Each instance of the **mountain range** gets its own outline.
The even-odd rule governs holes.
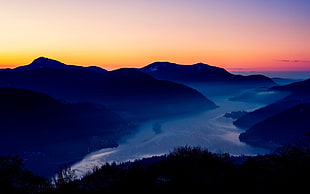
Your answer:
[[[230,73],[224,69],[217,67],[208,65],[203,63],[199,63],[191,65],[182,65],[174,63],[166,62],[156,62],[139,69],[139,70],[148,74],[158,79],[164,80],[168,80],[180,82],[235,82],[237,83],[244,82],[244,84],[259,84],[259,86],[269,86],[275,84],[271,79],[265,76],[261,75],[252,75],[248,76],[236,75]]]
[[[125,68],[110,71],[97,67],[84,67],[72,65],[67,65],[61,62],[43,57],[40,57],[28,65],[22,66],[12,69],[0,69],[0,121],[1,125],[0,150],[1,154],[8,154],[15,153],[23,156],[30,168],[46,173],[52,173],[65,161],[74,162],[89,152],[102,148],[117,146],[119,138],[132,133],[135,129],[134,124],[152,119],[181,116],[187,114],[194,114],[217,108],[217,105],[205,96],[211,95],[226,95],[247,89],[256,89],[273,92],[283,91],[288,92],[287,96],[269,105],[249,113],[243,112],[233,124],[247,131],[239,135],[240,140],[251,145],[270,148],[302,139],[303,135],[309,132],[308,123],[310,96],[310,79],[278,87],[270,78],[260,75],[244,76],[231,74],[224,69],[201,63],[190,65],[182,65],[166,62],[156,62],[139,69]]]
[[[101,73],[108,71],[104,69],[96,66],[91,66],[87,67],[72,65],[67,65],[63,63],[56,60],[51,59],[44,57],[40,57],[36,59],[32,62],[33,63],[27,65],[21,66],[11,69],[10,68],[4,69],[0,69],[0,72],[18,72],[32,70],[42,68],[64,69],[73,69],[86,70]]]
[[[68,66],[59,62],[41,57],[35,60],[30,64],[21,68],[16,68],[9,72],[0,72],[0,86],[5,87],[12,87],[30,90],[45,93],[55,98],[71,102],[93,102],[103,104],[108,108],[130,117],[148,118],[162,116],[190,113],[216,108],[216,105],[201,94],[198,91],[184,85],[167,81],[158,80],[146,74],[133,69],[125,68],[112,71],[90,71],[84,67]],[[52,65],[55,64],[57,68]]]
[[[265,87],[271,87],[277,85],[273,80],[265,76],[261,75],[253,75],[245,76],[232,74],[225,70],[225,69],[209,65],[203,63],[199,63],[191,65],[182,65],[174,63],[166,62],[156,62],[139,69],[139,71],[146,73],[158,79],[163,80],[167,80],[184,84],[192,87],[201,91],[205,90],[204,94],[208,96],[221,95],[226,95],[229,93],[235,93],[235,91],[242,90],[250,88]]]
[[[26,166],[34,172],[46,176],[50,176],[66,164],[71,164],[79,160],[89,152],[104,148],[117,146],[120,138],[133,133],[136,129],[137,124],[143,120],[169,116],[173,117],[185,114],[191,114],[216,108],[217,106],[196,90],[184,85],[167,81],[158,80],[146,74],[133,69],[124,68],[113,71],[107,71],[103,69],[94,67],[88,68],[65,64],[48,58],[40,57],[28,65],[10,69],[0,70],[0,121],[1,125],[0,148],[0,154],[20,155],[26,162]]]

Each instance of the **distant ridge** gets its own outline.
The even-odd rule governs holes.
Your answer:
[[[275,86],[277,84],[271,79],[262,75],[252,75],[248,76],[236,75],[230,73],[222,68],[202,63],[198,63],[191,65],[182,65],[174,63],[166,62],[155,62],[151,64],[139,69],[139,70],[152,76],[158,79],[164,80],[175,81],[183,83],[208,82],[219,82],[240,83],[265,87]]]
[[[173,116],[177,115],[197,112],[212,109],[217,107],[214,103],[205,97],[198,91],[184,85],[167,81],[158,80],[147,74],[139,71],[133,68],[124,68],[112,71],[105,71],[101,73],[90,71],[86,68],[77,66],[68,65],[48,58],[40,57],[28,65],[13,69],[12,71],[0,71],[0,87],[11,87],[30,90],[45,93],[57,99],[61,99],[68,102],[92,102],[102,104],[113,110],[132,118],[150,118],[162,116],[165,114]]]
[[[261,122],[270,117],[280,113],[293,107],[303,103],[310,103],[310,79],[290,84],[282,86],[277,86],[270,89],[272,91],[286,91],[290,92],[290,94],[284,98],[277,101],[267,106],[261,108],[249,113],[246,115],[238,119],[233,123],[237,126],[244,129],[247,129],[251,127],[260,122]]]
[[[96,66],[91,66],[87,67],[72,65],[67,65],[63,63],[53,59],[51,59],[44,57],[40,57],[36,59],[31,63],[29,64],[24,66],[20,66],[13,69],[0,69],[0,71],[5,72],[17,72],[33,70],[42,68],[61,69],[75,69],[86,70],[94,72],[101,73],[108,71],[104,69]]]
[[[223,77],[228,78],[228,77],[232,77],[232,75],[226,71],[224,69],[208,65],[207,64],[199,63],[191,65],[182,65],[174,63],[168,62],[155,62],[142,68],[139,70],[141,71],[155,77],[155,78],[160,79],[178,81],[218,81],[223,79]]]
[[[287,85],[274,87],[272,88],[273,90],[288,91],[298,93],[306,93],[310,94],[310,77],[309,79],[302,81],[292,83]]]

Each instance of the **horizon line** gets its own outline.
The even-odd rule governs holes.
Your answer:
[[[259,72],[306,72],[310,71],[310,67],[295,67],[297,68],[291,67],[272,67],[274,68],[258,67],[249,68],[241,67],[226,67],[212,64],[204,62],[201,61],[188,64],[184,63],[180,63],[167,60],[153,60],[155,61],[149,63],[136,65],[131,64],[120,66],[122,67],[110,68],[106,67],[102,65],[98,65],[74,64],[69,64],[60,60],[49,57],[43,56],[42,56],[34,58],[31,62],[24,64],[18,64],[12,65],[4,64],[0,64],[0,69],[13,69],[21,66],[25,66],[30,64],[35,60],[40,58],[44,58],[57,61],[63,63],[67,65],[72,65],[84,67],[89,67],[94,66],[102,68],[106,70],[111,71],[123,68],[142,68],[153,63],[160,62],[165,63],[163,62],[171,63],[179,65],[193,65],[201,63],[204,64],[221,68],[225,69],[226,71],[233,72],[254,72],[252,73]]]

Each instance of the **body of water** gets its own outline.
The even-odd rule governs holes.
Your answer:
[[[201,113],[201,114],[167,120],[156,120],[145,123],[141,125],[137,133],[123,140],[117,148],[113,148],[103,149],[89,154],[81,161],[72,166],[72,169],[75,170],[78,176],[82,176],[87,172],[94,168],[94,166],[99,166],[107,162],[124,162],[130,160],[140,159],[146,157],[150,157],[156,155],[166,154],[173,150],[175,147],[187,145],[190,146],[200,146],[214,152],[222,152],[229,153],[233,155],[253,155],[267,153],[267,150],[252,147],[239,141],[238,136],[242,131],[234,126],[232,119],[223,117],[226,112],[245,110],[250,111],[263,106],[263,104],[239,102],[230,101],[225,98],[212,99],[219,107],[219,108]]]

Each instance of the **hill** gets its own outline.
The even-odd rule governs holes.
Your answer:
[[[22,168],[22,162],[19,158],[13,157],[0,157],[0,192],[5,193],[77,193],[85,194],[100,193],[284,193],[288,192],[295,193],[304,193],[308,187],[308,181],[305,177],[310,173],[309,163],[310,159],[309,143],[302,146],[298,145],[290,145],[282,147],[270,154],[253,156],[232,156],[226,153],[213,153],[199,147],[182,147],[174,149],[172,152],[166,155],[128,162],[118,164],[114,163],[97,167],[91,172],[80,179],[76,179],[74,171],[69,168],[58,171],[59,178],[52,182],[46,179],[35,176],[30,172]]]
[[[226,95],[227,92],[243,89],[261,87],[269,87],[276,86],[275,82],[269,78],[262,75],[252,75],[248,76],[236,75],[232,74],[225,70],[225,69],[201,63],[190,65],[183,65],[167,62],[156,62],[139,69],[139,71],[146,73],[158,79],[163,80],[167,80],[185,84],[200,90],[207,90],[206,95]]]
[[[296,82],[287,85],[281,86],[277,86],[272,88],[272,90],[287,91],[297,94],[301,94],[300,95],[304,94],[308,95],[310,92],[310,79],[307,79],[307,80]]]
[[[282,145],[289,144],[293,144],[297,142],[302,141],[310,131],[310,122],[309,118],[310,112],[310,103],[304,103],[306,104],[301,104],[280,113],[276,115],[270,117],[263,121],[256,124],[250,128],[240,135],[239,139],[244,142],[251,145],[256,146],[270,148],[280,147]]]
[[[291,93],[288,96],[276,102],[242,116],[233,123],[240,128],[248,129],[244,133],[240,134],[240,140],[253,145],[264,147],[275,147],[282,144],[293,143],[303,138],[304,138],[305,133],[309,132],[309,125],[308,120],[309,114],[310,92],[309,85],[310,81],[309,79],[304,81],[293,83],[288,85],[275,87],[270,90],[277,91],[286,91]]]
[[[36,59],[31,63],[29,64],[24,66],[20,66],[13,69],[0,69],[0,72],[16,72],[25,71],[43,68],[63,69],[75,69],[86,70],[95,72],[100,73],[102,73],[108,71],[99,67],[93,66],[85,67],[73,65],[67,65],[63,63],[56,60],[51,59],[43,57],[40,57]]]
[[[188,113],[193,113],[210,109],[215,108],[215,104],[206,98],[197,91],[184,85],[171,82],[158,80],[146,74],[133,69],[122,69],[100,73],[83,69],[61,68],[45,68],[50,65],[46,65],[42,68],[38,68],[24,71],[4,72],[0,72],[0,86],[21,88],[46,93],[55,98],[64,100],[70,102],[93,102],[103,104],[109,108],[117,111],[125,116],[139,118],[148,118],[171,115],[171,116]],[[60,66],[65,66],[56,62]]]
[[[310,79],[302,81],[298,82],[297,82],[287,85],[281,86],[277,86],[270,89],[270,91],[280,91],[289,92],[289,95],[271,104],[259,109],[252,112],[240,118],[234,122],[235,125],[241,128],[247,129],[260,122],[272,116],[280,113],[291,108],[300,104],[310,102]]]
[[[25,160],[28,167],[38,173],[45,175],[50,175],[64,165],[75,162],[85,156],[88,152],[103,148],[117,146],[117,142],[119,138],[130,133],[132,130],[126,121],[116,114],[102,106],[89,103],[84,103],[64,104],[56,100],[45,94],[21,89],[9,88],[0,88],[0,121],[1,125],[0,132],[0,155],[19,155]]]

